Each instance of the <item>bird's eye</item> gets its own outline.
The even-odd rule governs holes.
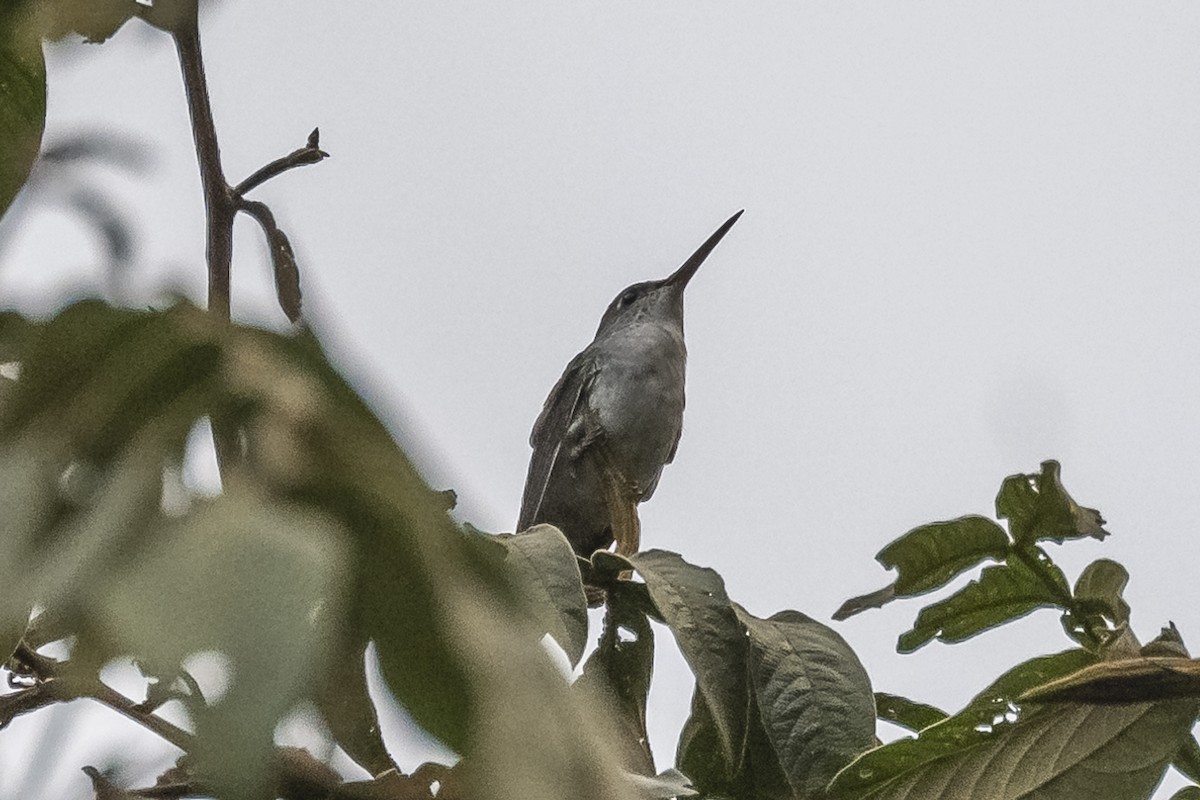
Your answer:
[[[632,304],[637,297],[637,292],[634,290],[629,290],[622,294],[618,301],[618,306],[624,308]]]

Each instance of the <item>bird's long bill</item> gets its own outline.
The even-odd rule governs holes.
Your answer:
[[[670,276],[664,281],[665,285],[677,286],[682,290],[711,252],[740,217],[745,209],[739,211],[730,218],[715,232]]]

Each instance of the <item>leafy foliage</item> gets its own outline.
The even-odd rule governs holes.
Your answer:
[[[46,111],[46,72],[40,37],[23,4],[0,2],[0,145],[0,216],[4,213],[25,181],[37,155],[45,125]]]
[[[361,647],[347,643],[375,640],[390,688],[426,728],[464,753],[487,777],[485,796],[537,796],[551,787],[591,785],[598,796],[624,796],[604,773],[607,746],[585,733],[596,710],[573,698],[535,643],[537,636],[509,574],[478,540],[449,521],[441,495],[427,488],[379,422],[328,365],[311,335],[290,338],[223,324],[184,304],[162,312],[129,312],[89,301],[70,307],[45,324],[5,326],[24,333],[23,343],[12,341],[22,373],[0,413],[0,445],[9,499],[0,512],[11,555],[4,610],[9,630],[35,603],[64,617],[66,630],[79,636],[69,665],[79,671],[125,654],[156,665],[177,665],[191,652],[214,650],[226,654],[236,677],[226,698],[195,720],[197,772],[223,796],[248,796],[262,784],[273,727],[298,699],[343,684],[333,670],[334,643],[349,649],[351,663],[361,670]],[[233,411],[245,434],[245,457],[217,499],[194,499],[181,515],[162,509],[163,469],[180,461],[188,434],[204,415],[218,409]],[[490,776],[499,763],[525,763],[530,752],[544,755],[505,785]],[[576,571],[563,541],[556,561]]]
[[[1195,680],[1196,668],[1173,627],[1142,648],[1129,628],[1130,609],[1122,594],[1130,576],[1117,562],[1102,558],[1088,565],[1072,587],[1037,542],[1106,536],[1098,511],[1078,506],[1063,487],[1057,462],[1045,462],[1039,474],[1006,477],[996,501],[997,515],[1010,521],[1008,535],[1000,541],[990,522],[974,516],[914,529],[884,549],[879,561],[901,573],[883,601],[912,594],[906,576],[935,574],[937,579],[916,583],[923,590],[945,585],[969,563],[968,553],[979,553],[999,562],[955,593],[920,610],[912,630],[901,636],[897,648],[906,653],[936,638],[951,644],[1047,606],[1060,609],[1064,631],[1082,647],[1025,661],[1005,673],[957,713],[946,718],[936,709],[893,695],[880,696],[880,716],[919,732],[916,738],[898,740],[865,753],[840,772],[829,788],[831,798],[912,798],[948,795],[982,798],[1072,798],[1084,795],[1112,798],[1148,798],[1169,763],[1176,762],[1185,773],[1193,774],[1195,743],[1189,732],[1200,710],[1200,689]],[[849,600],[840,613],[855,613],[877,604],[883,592]]]

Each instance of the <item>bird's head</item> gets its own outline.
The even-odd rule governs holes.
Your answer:
[[[615,297],[606,310],[600,323],[597,334],[640,320],[678,320],[682,325],[683,311],[683,294],[688,283],[700,266],[744,211],[738,211],[715,232],[673,273],[665,279],[637,283],[625,289]]]

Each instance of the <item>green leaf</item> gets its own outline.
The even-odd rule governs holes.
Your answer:
[[[36,336],[39,326],[16,312],[0,312],[0,364],[21,361],[29,344]]]
[[[1012,798],[1037,798],[1041,800],[1075,800],[1084,796],[1101,800],[1131,800],[1150,796],[1196,716],[1197,704],[1177,700],[1173,703],[1099,707],[1081,703],[1026,711],[1017,722],[989,732],[986,739],[949,757],[926,763],[887,782],[873,782],[863,791],[848,795],[836,790],[833,798],[855,797],[864,800],[916,800],[922,798],[949,796],[956,792],[976,800],[1008,800]],[[862,769],[851,764],[849,772]]]
[[[673,767],[655,776],[631,775],[639,797],[643,800],[670,800],[674,798],[683,798],[695,796],[699,794],[692,786],[691,782],[686,775]]]
[[[1026,615],[1039,608],[1059,605],[1066,590],[1065,578],[1039,550],[1037,567],[1033,568],[1021,558],[1011,558],[1008,563],[985,568],[978,581],[973,581],[949,598],[922,609],[912,629],[899,638],[897,649],[901,652],[912,652],[935,638],[947,643],[963,641],[1000,624]]]
[[[1187,649],[1178,630],[1172,621],[1166,626],[1161,629],[1159,635],[1142,647],[1139,654],[1145,656],[1177,656],[1187,658],[1191,656]]]
[[[463,782],[472,797],[550,800],[573,794],[604,799],[632,798],[635,790],[618,767],[610,714],[570,688],[547,656],[504,569],[501,546],[463,533],[446,512],[446,497],[428,487],[388,431],[331,365],[310,332],[291,337],[219,322],[186,306],[164,312],[132,312],[83,301],[39,327],[24,348],[16,398],[3,408],[0,451],[0,529],[13,551],[0,565],[6,588],[0,597],[0,645],[8,647],[31,602],[51,586],[68,586],[54,602],[80,611],[53,629],[80,634],[72,652],[72,669],[95,668],[112,656],[127,653],[158,675],[171,674],[185,654],[215,649],[231,660],[234,681],[226,698],[197,714],[198,761],[219,796],[245,796],[264,786],[272,731],[285,711],[326,681],[343,681],[339,664],[321,657],[335,650],[360,654],[359,643],[374,638],[388,688],[426,729],[463,753]],[[214,501],[198,500],[174,523],[158,507],[162,468],[177,462],[184,437],[211,408],[234,412],[246,456],[226,481],[226,494]],[[351,716],[371,726],[368,697]],[[52,581],[34,582],[41,568],[54,570]]]
[[[232,679],[226,696],[196,720],[198,741],[194,754],[218,797],[254,797],[267,781],[274,728],[280,718],[305,692],[328,646],[327,632],[313,623],[321,604],[337,603],[347,568],[344,531],[329,517],[287,505],[269,503],[251,493],[237,492],[209,502],[164,533],[126,570],[116,573],[98,597],[98,621],[115,641],[128,643],[132,654],[148,654],[155,663],[180,663],[188,654],[210,650],[224,654],[231,663]]]
[[[1098,559],[1087,566],[1077,579],[1073,593],[1076,601],[1086,607],[1094,607],[1116,625],[1128,624],[1130,608],[1122,596],[1130,575],[1122,565],[1109,559]]]
[[[675,553],[650,549],[631,558],[642,577],[652,598],[669,626],[685,659],[696,677],[697,690],[710,710],[723,761],[730,773],[738,768],[745,740],[749,690],[744,667],[746,656],[746,636],[725,590],[723,581],[715,571],[690,564]]]
[[[1102,661],[1029,690],[1022,695],[1021,700],[1040,702],[1083,702],[1095,704],[1121,704],[1158,701],[1181,698],[1200,699],[1200,660],[1170,656],[1166,657],[1144,657]]]
[[[1193,735],[1185,738],[1179,751],[1172,761],[1173,766],[1187,778],[1200,784],[1200,744]]]
[[[55,498],[55,482],[58,475],[56,450],[48,443],[29,438],[0,447],[0,530],[6,555],[0,562],[0,617],[0,663],[5,662],[15,649],[25,629],[37,597],[37,583],[28,580],[29,573],[37,568],[39,561],[33,549],[33,542],[43,529],[52,523],[53,516],[51,507]]]
[[[46,72],[40,38],[29,17],[18,7],[10,9],[0,5],[0,218],[9,207],[18,191],[25,183],[39,150],[46,120]]]
[[[1200,787],[1194,786],[1189,786],[1181,789],[1174,793],[1169,800],[1200,800]]]
[[[513,535],[502,535],[495,538],[507,549],[505,564],[519,593],[527,602],[540,630],[551,635],[565,651],[573,668],[578,664],[586,648],[588,632],[587,606],[578,564],[573,549],[559,529],[549,525],[537,525],[527,531]]]
[[[73,32],[83,36],[87,43],[102,43],[112,36],[129,20],[138,15],[142,6],[134,0],[56,0],[49,10],[46,36],[57,39]],[[163,0],[156,0],[155,7]]]
[[[174,442],[159,430],[151,429],[125,449],[112,466],[87,479],[96,485],[76,510],[57,516],[55,529],[42,535],[45,540],[37,543],[38,565],[26,578],[35,585],[39,604],[52,609],[88,605],[92,600],[85,595],[100,577],[117,568],[158,531],[163,464],[182,449],[184,430],[175,432]]]
[[[869,679],[857,656],[837,633],[797,611],[782,611],[764,621],[738,609],[738,616],[749,634],[749,671],[761,724],[794,793],[800,797],[816,796],[848,761],[873,746],[875,730],[875,705]]]
[[[943,586],[958,575],[986,559],[1003,560],[1008,550],[1008,535],[995,522],[980,516],[966,516],[951,521],[934,523],[915,528],[889,544],[875,557],[885,568],[898,570],[897,580],[885,589],[848,600],[834,615],[834,619],[845,619],[863,610],[881,607],[896,598],[916,596]]]
[[[63,410],[60,423],[77,444],[82,458],[104,461],[149,420],[162,414],[190,390],[214,377],[222,362],[222,351],[219,344],[202,331],[193,332],[183,321],[187,318],[196,318],[201,312],[191,307],[180,306],[162,315],[156,315],[126,330],[126,335],[103,354],[91,379]],[[190,422],[205,412],[206,403],[196,399],[184,411]]]
[[[43,326],[28,347],[23,361],[17,394],[4,410],[5,414],[0,433],[8,433],[26,424],[36,415],[53,411],[78,394],[97,369],[105,353],[147,321],[149,315],[113,308],[97,300],[84,300],[65,309],[52,320]]]
[[[1028,545],[1040,540],[1049,540],[1060,543],[1068,539],[1087,537],[1102,539],[1109,534],[1103,527],[1104,521],[1097,510],[1079,506],[1066,491],[1060,480],[1060,466],[1057,461],[1049,460],[1042,463],[1040,475],[1013,475],[1005,479],[996,500],[997,517],[1009,519],[1011,535],[1018,545]]]
[[[973,698],[962,711],[922,730],[916,739],[901,739],[867,752],[839,773],[831,786],[831,798],[855,798],[876,797],[872,792],[908,775],[915,774],[938,762],[949,760],[993,741],[996,733],[1012,725],[1018,711],[1017,699],[1027,690],[1096,662],[1096,655],[1082,649],[1073,649],[1056,654],[1032,659],[1009,670]]]
[[[376,776],[396,767],[382,738],[377,712],[368,690],[365,653],[368,643],[364,640],[354,641],[348,633],[343,633],[341,644],[334,648],[334,662],[323,680],[314,689],[315,702],[335,741],[348,756],[372,775]]]
[[[691,778],[704,797],[719,798],[754,798],[758,800],[792,800],[794,794],[766,732],[759,714],[751,714],[748,721],[746,739],[740,763],[736,770],[730,770],[723,753],[718,731],[707,705],[697,688],[693,695],[690,714],[681,733],[676,762],[678,768]]]
[[[590,692],[597,704],[613,710],[620,728],[616,733],[624,767],[641,775],[654,775],[655,767],[646,725],[646,707],[654,661],[654,636],[649,621],[637,604],[625,601],[619,588],[609,594],[605,623],[598,647],[585,664],[581,675],[575,684],[576,691]]]
[[[898,695],[876,692],[875,701],[877,717],[912,731],[917,732],[943,721],[948,717],[946,713],[932,706],[920,703]]]
[[[1003,560],[1008,550],[1008,538],[1003,529],[993,521],[980,516],[968,516],[949,521],[917,527],[886,547],[878,554],[877,559],[886,568],[897,570],[896,595],[909,597],[939,588],[964,571],[986,559]]]

